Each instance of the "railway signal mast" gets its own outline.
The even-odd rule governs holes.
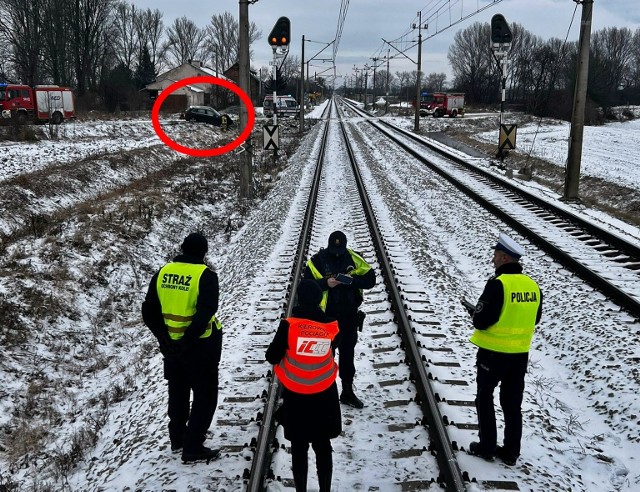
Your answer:
[[[277,20],[268,38],[268,43],[272,46],[273,54],[273,79],[274,83],[273,92],[273,99],[274,109],[273,124],[277,126],[277,70],[278,48],[280,48],[280,57],[284,58],[288,54],[290,41],[290,18],[282,16]]]
[[[499,145],[497,155],[500,159],[504,159],[504,154],[503,150],[506,145],[513,149],[515,145],[515,132],[513,135],[513,140],[509,139],[510,134],[515,131],[515,125],[509,129],[503,125],[503,116],[505,103],[507,71],[508,62],[507,57],[512,40],[512,34],[508,24],[504,16],[500,14],[495,14],[491,20],[491,46],[492,52],[501,73],[501,95],[500,116],[499,123],[500,127],[499,134]]]
[[[278,132],[277,118],[278,108],[277,85],[277,63],[278,57],[285,59],[289,51],[290,37],[290,21],[288,17],[282,16],[277,20],[270,33],[267,40],[273,51],[273,61],[271,62],[273,69],[273,96],[272,100],[273,110],[273,125],[265,125],[265,131],[271,136],[276,136],[274,142],[274,165],[276,164],[277,156],[277,151],[279,143],[277,138]]]

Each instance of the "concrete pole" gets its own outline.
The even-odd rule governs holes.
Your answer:
[[[364,94],[364,109],[367,110],[367,94],[368,74],[368,68],[365,67],[364,71],[365,75]]]
[[[251,98],[250,79],[249,37],[249,19],[248,10],[249,0],[239,0],[239,85]],[[250,136],[245,143],[245,150],[241,156],[240,181],[240,199],[253,199],[253,177],[252,169],[253,151]],[[247,109],[241,102],[240,107],[240,130],[244,129],[248,122],[248,114]]]
[[[376,107],[375,108],[376,94],[376,70],[377,68],[376,64],[379,58],[375,57],[372,58],[372,59],[374,63],[373,66],[373,72],[372,93],[372,110],[375,111]]]
[[[389,74],[390,66],[390,51],[388,48],[387,60],[387,64],[386,85],[386,100],[385,113],[388,109],[389,101],[389,82],[390,72]]]
[[[304,76],[304,63],[305,38],[305,34],[302,37],[302,50],[300,80],[300,95],[299,104],[300,108],[299,123],[299,133],[302,134],[304,130]]]
[[[419,17],[418,32],[419,30],[418,43],[417,73],[416,80],[416,93],[415,114],[414,131],[417,132],[419,131],[420,123],[420,111],[421,81],[421,46],[422,42],[421,29],[421,12],[422,11],[418,12]]]
[[[588,81],[589,53],[593,0],[582,0],[583,8],[582,12],[579,48],[578,70],[575,84],[572,116],[569,147],[563,200],[579,200],[579,182],[583,139],[584,125],[584,115]]]

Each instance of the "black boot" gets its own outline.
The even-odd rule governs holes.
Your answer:
[[[316,454],[316,467],[318,476],[319,488],[319,492],[331,492],[332,471],[333,467],[332,460],[332,452],[333,452],[331,444],[329,440],[319,441],[313,443],[314,450]]]
[[[364,406],[363,402],[354,394],[353,390],[351,385],[345,385],[342,392],[340,396],[340,402],[351,406],[357,409],[362,409]]]
[[[185,449],[182,454],[182,460],[184,463],[198,461],[208,461],[217,459],[220,454],[220,449],[211,449],[202,445],[194,449]]]

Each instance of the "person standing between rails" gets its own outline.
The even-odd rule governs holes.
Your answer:
[[[302,279],[297,289],[298,306],[293,308],[292,317],[281,320],[273,340],[266,351],[266,360],[274,365],[274,372],[283,386],[283,406],[278,411],[278,420],[283,424],[285,437],[291,441],[292,469],[296,492],[305,492],[307,488],[308,460],[308,449],[310,443],[315,453],[320,492],[330,492],[332,477],[332,449],[330,440],[342,432],[341,414],[336,381],[338,369],[333,356],[340,335],[337,321],[327,316],[319,307],[322,297],[322,291],[314,281]]]
[[[529,350],[535,327],[540,322],[542,311],[542,294],[536,282],[524,273],[519,260],[525,253],[524,249],[505,233],[500,233],[493,256],[495,275],[488,280],[476,306],[467,305],[475,329],[469,341],[478,347],[476,364],[477,370],[477,391],[475,403],[478,417],[479,433],[479,442],[470,442],[469,453],[491,461],[496,456],[509,466],[515,465],[520,454],[522,431],[522,404]],[[500,404],[503,411],[505,424],[503,446],[498,446],[494,402],[494,390],[500,383]]]
[[[354,394],[353,385],[355,374],[354,357],[358,328],[362,329],[365,314],[358,310],[363,300],[362,290],[374,287],[376,282],[375,272],[360,255],[347,247],[347,238],[342,231],[335,231],[330,234],[327,249],[322,249],[307,262],[303,278],[315,280],[322,290],[323,294],[320,306],[328,316],[336,318],[340,327],[341,341],[338,348],[339,354],[339,373],[342,384],[341,402],[358,409],[364,408],[364,403]]]
[[[203,262],[208,249],[207,239],[201,233],[191,233],[184,240],[181,246],[182,253],[164,266],[152,278],[142,308],[143,320],[158,340],[160,350],[164,357],[164,376],[168,381],[168,398],[169,434],[172,452],[182,449],[182,461],[187,462],[216,459],[220,453],[220,449],[211,449],[203,445],[217,405],[218,395],[218,369],[222,346],[222,326],[215,316],[218,306],[219,290],[217,274]],[[193,402],[190,409],[190,397],[193,391]]]

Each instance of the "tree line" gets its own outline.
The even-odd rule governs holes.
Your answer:
[[[507,100],[528,112],[538,115],[570,119],[578,60],[578,42],[566,42],[557,38],[545,40],[525,29],[522,25],[515,23],[511,25],[513,40],[508,53],[507,78]],[[587,119],[593,120],[596,116],[596,108],[604,108],[605,116],[608,109],[614,106],[640,103],[640,27],[634,31],[628,28],[609,27],[593,32],[591,36],[588,82],[588,104]],[[475,104],[490,104],[500,101],[501,74],[490,47],[490,23],[475,23],[469,27],[457,32],[448,53],[448,59],[452,67],[454,76],[453,87],[457,90],[464,91]]]
[[[140,99],[139,90],[154,80],[159,73],[192,60],[198,60],[222,73],[238,60],[238,22],[230,12],[212,15],[207,26],[200,28],[184,15],[166,27],[159,9],[140,9],[124,0],[0,0],[0,80],[31,85],[48,83],[74,87],[79,107],[114,109],[118,101]],[[578,43],[555,38],[544,40],[515,22],[511,25],[513,40],[508,55],[507,102],[531,113],[566,118],[570,116],[578,55]],[[612,27],[594,32],[591,37],[588,94],[588,110],[595,114],[594,108],[640,103],[640,30]],[[448,90],[465,92],[468,104],[481,105],[494,104],[500,101],[501,74],[490,47],[490,24],[479,22],[457,32],[447,54],[454,78],[450,83],[444,73],[431,73],[422,77],[421,90],[429,92]],[[362,71],[344,78],[340,92],[353,95],[362,94],[366,84],[369,95],[375,90],[376,95],[389,94],[397,99],[414,101],[416,92],[416,71],[388,71],[381,65],[374,70]],[[300,81],[300,59],[290,54],[278,70],[278,92],[297,94]],[[272,91],[271,69],[263,67],[256,72],[265,84],[265,91]],[[309,91],[326,90],[324,77],[312,77]],[[263,35],[252,22],[249,34],[250,46]]]
[[[157,9],[140,9],[122,0],[0,0],[0,81],[29,84],[54,84],[73,87],[76,92],[78,108],[114,108],[114,103],[122,99],[135,98],[139,90],[154,80],[158,74],[192,60],[199,60],[222,73],[238,60],[238,21],[228,12],[213,15],[205,28],[200,28],[185,16],[176,19],[171,25],[165,26],[162,13]],[[251,22],[249,37],[251,43],[261,37],[261,32]]]

